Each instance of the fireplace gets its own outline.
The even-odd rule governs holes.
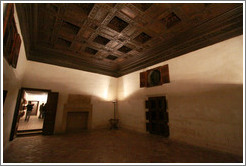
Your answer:
[[[67,103],[64,105],[63,120],[63,131],[66,132],[80,132],[84,130],[88,130],[91,129],[92,109],[91,98],[90,96],[76,95],[70,95],[69,94]]]
[[[66,132],[80,132],[84,130],[87,130],[88,128],[88,112],[68,112],[67,115]]]

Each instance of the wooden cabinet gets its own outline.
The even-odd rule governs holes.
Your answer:
[[[146,130],[153,134],[164,135],[162,136],[168,137],[169,135],[169,130],[168,121],[169,121],[167,109],[167,103],[166,98],[165,96],[161,96],[159,97],[149,97],[147,102],[146,103],[146,107],[148,110],[146,113],[146,120],[148,121],[146,124]]]

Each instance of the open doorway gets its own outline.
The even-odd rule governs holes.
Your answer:
[[[23,90],[23,96],[21,99],[21,105],[19,111],[19,117],[17,129],[17,135],[19,135],[28,132],[39,131],[41,132],[43,128],[43,124],[45,116],[46,110],[46,105],[48,96],[48,92],[43,91]]]
[[[9,140],[12,141],[16,136],[20,136],[34,134],[38,134],[49,135],[54,134],[54,130],[56,115],[57,105],[59,92],[53,92],[50,90],[39,89],[27,88],[21,88],[19,91],[16,104],[15,112],[13,118],[12,126]],[[40,106],[44,103],[45,105],[45,113],[46,114],[42,115],[42,109],[40,112]],[[29,113],[27,110],[28,106],[28,101],[32,107]],[[28,113],[28,118],[27,116]]]

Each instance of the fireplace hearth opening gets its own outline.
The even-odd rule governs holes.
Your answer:
[[[88,117],[89,113],[87,112],[68,112],[67,117],[66,133],[67,132],[80,132],[88,129]]]

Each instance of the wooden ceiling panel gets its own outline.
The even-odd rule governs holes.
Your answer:
[[[148,3],[133,3],[133,5],[137,7],[137,8],[143,12],[144,12],[152,6],[154,4]]]
[[[123,8],[122,6],[121,12],[128,16],[129,18],[133,19],[137,16],[137,12],[132,9],[128,8],[130,7],[125,6]]]
[[[99,51],[93,48],[87,47],[86,46],[85,51],[86,53],[94,55]]]
[[[84,11],[83,8],[75,4],[66,4],[66,6],[64,14],[65,17],[69,18],[69,20],[72,20],[79,23],[88,17],[88,11]]]
[[[92,41],[98,43],[102,45],[106,45],[110,40],[102,36],[99,35]]]
[[[120,32],[126,28],[129,24],[127,22],[116,16],[114,17],[113,18],[109,23],[107,26],[114,30],[118,32]]]
[[[94,18],[96,20],[99,22],[102,22],[106,17],[108,13],[108,10],[103,8],[99,8]]]
[[[61,49],[59,48],[66,49],[70,48],[70,47],[72,43],[72,42],[66,39],[59,37],[55,43],[55,47]]]
[[[80,51],[82,46],[82,43],[75,41],[71,44],[71,49],[75,51]]]
[[[90,37],[93,32],[90,30],[88,29],[84,31],[82,35],[83,37],[83,38],[87,39],[91,38]]]
[[[136,41],[142,44],[143,44],[150,40],[152,37],[144,32],[141,33],[136,37],[133,39]]]
[[[127,53],[131,51],[132,49],[129,47],[124,45],[117,50],[123,53]]]
[[[178,3],[121,3],[117,4],[109,3],[61,3],[55,4],[51,3],[25,4],[17,3],[16,7],[25,44],[28,59],[94,72],[118,77],[123,75],[178,56],[243,33],[243,9],[242,4],[238,3]]]
[[[157,18],[165,12],[171,9],[170,4],[163,3],[165,4],[153,4],[151,8],[149,10],[148,9],[144,15],[145,17],[148,16],[151,20],[152,21]],[[176,8],[176,5],[175,6]]]
[[[112,55],[108,55],[106,58],[110,60],[115,60],[119,57]]]

